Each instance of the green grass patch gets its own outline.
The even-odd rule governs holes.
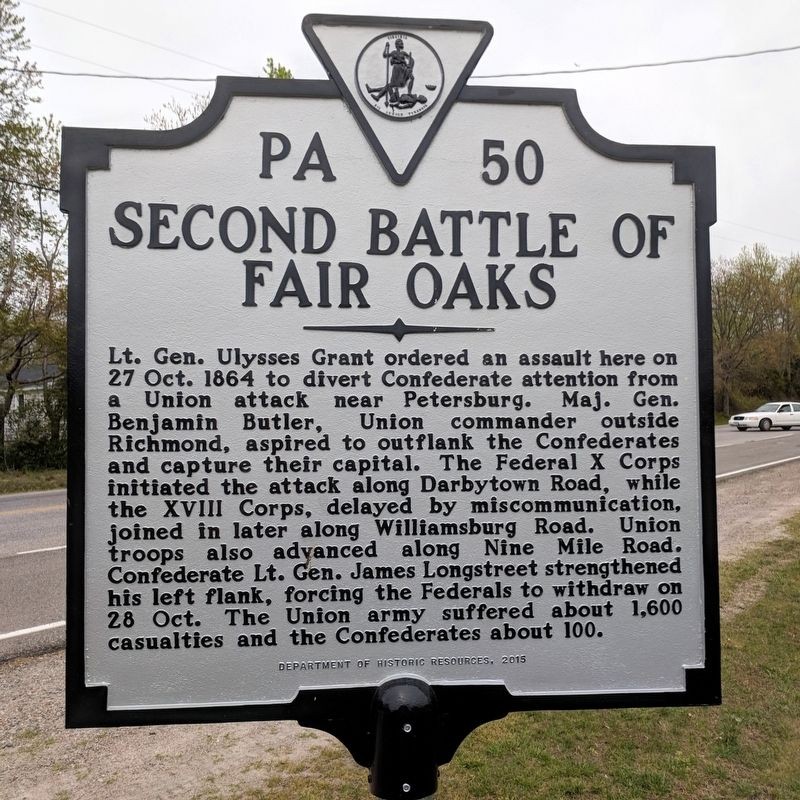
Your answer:
[[[55,743],[55,738],[51,735],[45,735],[39,728],[27,728],[18,733],[13,744],[19,746],[21,752],[33,756],[41,754]]]
[[[706,708],[628,709],[619,710],[514,714],[476,730],[462,745],[453,761],[442,768],[437,800],[676,800],[797,800],[800,796],[800,615],[797,604],[800,584],[800,521],[790,524],[790,538],[770,543],[748,557],[723,568],[721,578],[722,601],[730,600],[746,582],[763,581],[767,590],[752,605],[722,624],[723,706]],[[343,747],[330,747],[298,763],[271,763],[262,789],[200,794],[196,798],[228,800],[369,800],[366,771],[355,766]]]
[[[0,494],[5,494],[56,489],[66,487],[66,470],[43,470],[41,471],[0,471]]]

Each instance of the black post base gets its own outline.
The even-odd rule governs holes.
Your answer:
[[[439,724],[436,695],[428,683],[412,678],[399,678],[385,682],[376,690],[372,706],[372,712],[375,735],[373,759],[370,768],[369,780],[371,792],[382,800],[420,800],[436,793],[438,777],[436,734]]]

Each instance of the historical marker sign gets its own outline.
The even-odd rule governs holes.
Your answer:
[[[344,734],[348,712],[367,704],[376,686],[401,675],[434,686],[442,707],[462,728],[513,709],[715,702],[720,697],[711,396],[708,228],[714,220],[713,149],[622,145],[605,140],[588,126],[571,91],[464,86],[492,31],[487,24],[313,16],[303,29],[333,78],[329,81],[220,79],[209,110],[187,127],[173,132],[65,130],[63,197],[70,219],[70,454],[68,721],[71,725],[295,717]]]

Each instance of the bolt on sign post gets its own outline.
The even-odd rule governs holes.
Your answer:
[[[591,130],[570,90],[466,86],[493,30],[483,22],[311,15],[302,30],[331,77],[327,80],[220,79],[209,107],[195,122],[173,132],[65,129],[62,195],[70,226],[70,435],[67,725],[74,726],[292,719],[334,733],[370,771],[372,792],[383,798],[418,798],[435,792],[437,765],[447,762],[470,729],[510,711],[718,703],[720,683],[716,558],[708,233],[715,216],[713,148],[619,145]]]

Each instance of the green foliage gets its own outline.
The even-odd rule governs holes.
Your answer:
[[[290,69],[279,63],[274,61],[273,57],[268,57],[265,66],[262,70],[266,77],[272,79],[292,79],[293,75]]]
[[[715,385],[718,409],[726,415],[738,410],[746,410],[766,400],[797,399],[800,395],[800,257],[778,258],[762,246],[756,245],[751,249],[745,247],[735,259],[721,259],[712,268],[712,317],[715,365]]]
[[[0,495],[36,491],[45,491],[63,488],[66,486],[66,469],[58,470],[12,471],[0,471]]]
[[[33,399],[29,397],[7,416],[7,432],[11,434],[6,446],[6,466],[12,470],[30,470],[61,469],[66,466],[66,419],[67,397],[66,381],[63,376],[54,380],[42,382],[41,389]]]
[[[10,412],[7,419],[8,430],[14,435],[6,445],[6,464],[10,470],[35,470],[64,468],[66,464],[66,431],[63,423],[63,412],[58,419],[57,436],[53,436],[53,422],[50,411],[42,398],[25,402],[22,407]]]
[[[39,87],[39,76],[29,69],[34,66],[21,56],[28,48],[29,44],[25,34],[23,18],[17,13],[18,7],[16,0],[1,0],[0,5],[0,65],[4,68],[0,74],[0,125],[12,124],[23,116],[29,102],[34,100],[32,92]]]
[[[50,365],[63,369],[66,358],[66,277],[62,261],[65,222],[56,205],[55,187],[59,176],[59,126],[53,119],[36,117],[32,111],[38,101],[34,93],[40,83],[34,65],[23,58],[28,46],[22,17],[17,13],[18,0],[0,0],[0,169],[0,468],[6,465],[5,441],[6,421],[15,396],[24,382],[27,368],[34,367],[40,373]]]

